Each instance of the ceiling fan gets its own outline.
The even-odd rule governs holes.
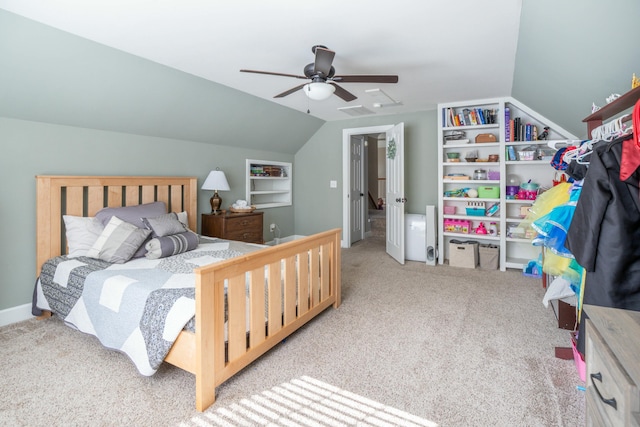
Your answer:
[[[328,98],[333,94],[348,102],[358,98],[335,82],[348,83],[398,83],[398,75],[335,75],[335,69],[332,65],[335,54],[335,52],[322,45],[315,45],[311,49],[315,56],[315,62],[308,64],[304,67],[304,76],[274,72],[243,69],[239,70],[242,72],[273,75],[309,80],[311,81],[290,89],[273,97],[276,98],[282,98],[303,89],[306,95],[310,98],[316,100],[323,100]]]

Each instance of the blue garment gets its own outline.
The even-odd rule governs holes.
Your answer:
[[[573,184],[569,199],[567,203],[554,208],[547,214],[539,218],[530,225],[539,235],[533,239],[532,244],[536,246],[544,246],[554,253],[561,256],[569,258],[573,258],[573,254],[565,247],[565,242],[567,235],[581,191],[582,185]]]

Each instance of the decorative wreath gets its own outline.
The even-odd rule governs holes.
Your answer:
[[[396,144],[394,139],[393,138],[389,140],[387,148],[387,158],[392,159],[394,159],[396,155]]]

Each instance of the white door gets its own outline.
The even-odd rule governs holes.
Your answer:
[[[386,252],[401,264],[405,263],[405,240],[404,221],[405,205],[406,199],[404,195],[404,124],[400,123],[386,132],[386,244]]]
[[[350,196],[349,196],[351,208],[350,241],[351,244],[364,238],[364,204],[365,200],[364,193],[363,151],[364,149],[364,136],[360,135],[355,135],[351,137],[350,146]]]
[[[378,134],[385,134],[388,142],[391,135],[395,135],[394,140],[396,147],[396,155],[400,156],[394,163],[395,176],[390,176],[387,171],[387,189],[390,181],[393,182],[392,188],[402,185],[400,193],[404,192],[404,126],[402,122],[398,125],[388,125],[343,129],[343,152],[342,156],[343,162],[343,208],[342,247],[347,248],[351,246],[352,212],[352,186],[351,181],[353,176],[351,158],[352,136],[358,136]],[[399,206],[402,210],[401,215],[395,214],[394,227],[394,244],[396,255],[392,255],[400,262],[404,264],[404,206]],[[363,213],[366,213],[366,199],[363,195],[362,201]],[[387,190],[387,206],[391,206],[391,199]],[[366,181],[362,178],[364,193],[366,193]],[[360,165],[363,171],[366,165],[364,159]],[[389,227],[389,215],[387,209],[387,227]],[[390,168],[388,159],[385,167]],[[399,198],[404,199],[403,194]]]

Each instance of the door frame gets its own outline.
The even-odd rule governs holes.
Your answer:
[[[343,129],[343,215],[342,240],[341,247],[348,248],[351,246],[351,235],[350,218],[351,216],[349,195],[351,186],[350,179],[350,141],[352,136],[368,134],[385,133],[394,127],[394,123],[389,125],[385,125],[357,128]]]

